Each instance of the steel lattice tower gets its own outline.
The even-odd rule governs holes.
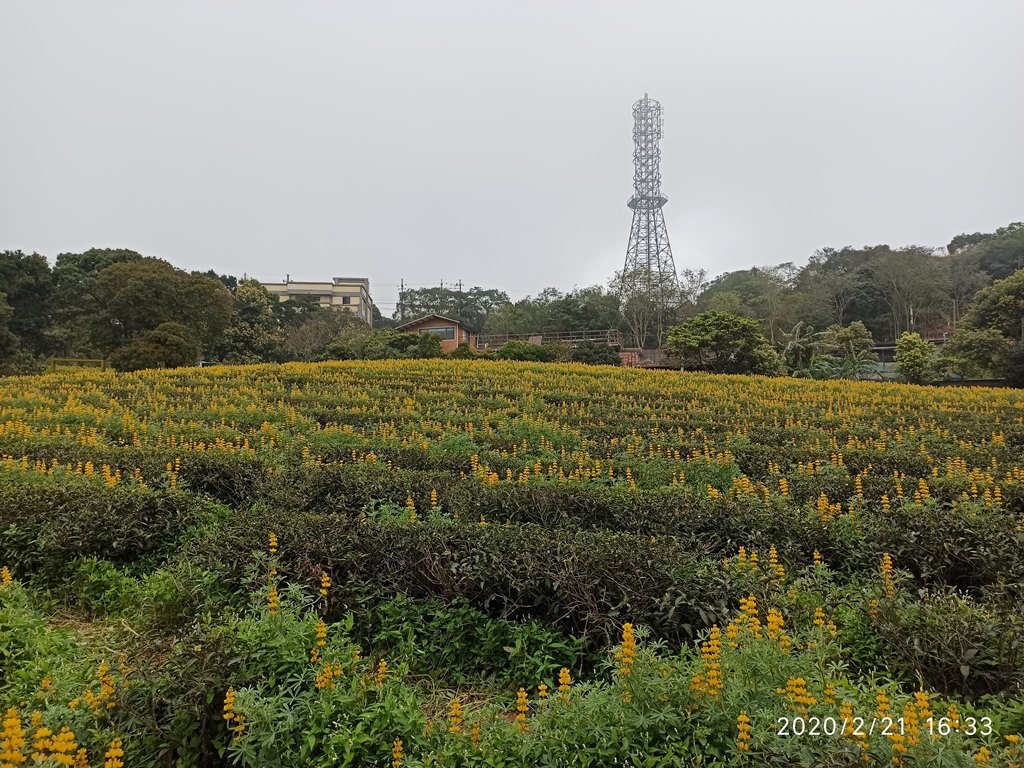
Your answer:
[[[655,331],[660,344],[665,313],[678,303],[679,286],[663,212],[667,197],[661,192],[660,155],[659,141],[663,136],[662,104],[646,95],[633,104],[634,130],[634,193],[626,204],[634,211],[622,277],[622,294],[628,305],[631,299],[634,307],[631,324],[638,345],[643,347],[650,331]],[[647,309],[636,309],[640,304]],[[636,317],[638,311],[643,317]]]

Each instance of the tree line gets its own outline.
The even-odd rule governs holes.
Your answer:
[[[44,256],[14,251],[0,252],[0,374],[36,373],[44,370],[46,358],[104,359],[117,370],[186,366],[202,361],[236,364],[337,359],[429,358],[441,356],[440,338],[434,334],[400,333],[374,309],[376,327],[370,327],[346,309],[322,308],[314,297],[300,297],[282,301],[256,281],[216,273],[181,270],[166,261],[123,249],[91,249],[82,253],[61,253],[52,267]],[[605,346],[586,345],[576,350],[549,345],[512,344],[496,353],[478,355],[467,347],[459,348],[453,356],[545,361],[566,360],[595,363],[618,363],[617,353]],[[501,292],[476,290],[467,293],[477,307],[500,301]],[[467,306],[466,312],[484,311]]]
[[[703,369],[780,371],[813,376],[858,375],[872,365],[870,349],[875,341],[894,342],[907,334],[947,341],[943,358],[934,362],[932,377],[951,372],[966,376],[1004,374],[1024,328],[1019,285],[1024,259],[1024,223],[1017,222],[990,233],[959,234],[942,250],[919,246],[819,249],[803,267],[790,263],[728,272],[709,281],[704,270],[682,270],[678,295],[658,298],[669,330],[659,338],[652,337],[650,298],[623,295],[621,272],[608,283],[566,291],[550,288],[514,302],[499,289],[420,288],[402,291],[394,318],[386,319],[375,309],[372,329],[347,312],[322,308],[311,298],[280,301],[256,282],[214,272],[183,271],[165,261],[120,248],[58,254],[53,265],[38,253],[0,252],[0,372],[36,372],[48,357],[103,357],[118,369],[183,365],[202,360],[231,363],[436,355],[435,341],[393,331],[399,320],[435,313],[453,317],[480,334],[547,334],[559,331],[618,329],[637,347],[670,347],[684,366]],[[542,355],[565,360],[570,353],[553,347]],[[714,345],[731,340],[746,346],[739,350]]]

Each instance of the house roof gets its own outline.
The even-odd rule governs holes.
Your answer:
[[[458,320],[445,316],[437,314],[428,314],[420,317],[397,326],[395,326],[395,330],[399,331],[404,328],[419,324],[430,319],[437,319],[457,325],[461,326],[465,326],[465,324]]]

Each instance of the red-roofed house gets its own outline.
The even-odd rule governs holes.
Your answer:
[[[432,333],[438,335],[441,341],[441,348],[443,352],[452,352],[462,343],[466,343],[475,348],[476,344],[476,334],[470,330],[458,320],[435,314],[430,314],[397,326],[395,330],[401,332],[424,333]]]

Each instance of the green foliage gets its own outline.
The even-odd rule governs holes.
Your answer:
[[[54,304],[55,327],[53,331],[55,352],[62,356],[102,357],[116,345],[117,339],[98,293],[98,276],[106,268],[113,265],[141,260],[143,255],[133,251],[121,249],[91,249],[82,253],[63,253],[58,255],[53,270],[53,278],[55,283]]]
[[[815,341],[815,354],[835,358],[840,361],[853,358],[859,353],[866,353],[873,354],[874,339],[865,325],[860,321],[855,321],[846,326],[834,324],[825,329]]]
[[[151,368],[172,368],[197,364],[200,352],[200,344],[193,340],[191,331],[180,323],[165,322],[153,330],[141,333],[130,341],[114,350],[108,358],[109,364],[118,371],[133,371]]]
[[[415,349],[411,350],[413,357],[421,359],[425,359],[441,357],[441,340],[436,334],[430,333],[419,333],[416,342]]]
[[[13,314],[13,310],[9,304],[5,293],[0,292],[0,362],[6,363],[12,356],[18,345],[18,337],[13,334],[9,329],[10,319]]]
[[[436,314],[454,319],[475,332],[482,330],[493,312],[512,306],[508,296],[504,291],[474,287],[467,291],[445,288],[424,287],[426,288],[405,289],[400,294],[394,318],[408,317],[413,318],[425,315]]]
[[[1004,363],[1002,369],[1003,374],[1007,382],[1018,387],[1024,387],[1024,342],[1019,342],[1010,348],[1004,358]]]
[[[355,319],[349,309],[340,309],[336,312],[331,311],[331,308],[321,306],[317,296],[309,295],[299,295],[283,300],[275,294],[269,294],[273,311],[282,329],[287,330],[294,327],[302,325],[311,319],[315,318],[347,315]]]
[[[34,609],[28,595],[21,584],[16,581],[8,586],[0,586],[0,656],[0,703],[33,697],[43,676],[48,673],[67,670],[86,655],[71,631],[53,628],[42,613]],[[65,678],[66,672],[59,677]]]
[[[717,373],[758,373],[768,375],[778,375],[781,370],[781,362],[765,337],[757,321],[747,317],[714,311],[709,311],[685,320],[682,324],[668,330],[668,345],[682,361],[685,368],[705,370]]]
[[[14,336],[22,347],[34,354],[43,354],[51,348],[48,334],[52,321],[53,276],[45,258],[37,253],[27,254],[20,251],[0,251],[0,360],[4,357],[5,345],[10,350],[14,346],[9,339],[4,339],[8,332]]]
[[[67,586],[69,596],[81,608],[94,615],[119,613],[135,603],[138,586],[138,582],[118,569],[113,563],[93,556],[78,561]]]
[[[237,577],[245,568],[254,530],[276,529],[282,541],[282,558],[292,573],[304,583],[315,584],[314,563],[376,591],[449,601],[459,597],[492,617],[513,620],[531,618],[547,621],[566,634],[587,637],[591,643],[605,642],[614,632],[615,618],[624,611],[653,627],[659,636],[680,642],[722,614],[731,591],[727,579],[697,558],[692,546],[676,541],[598,531],[567,530],[552,538],[549,530],[536,525],[456,524],[449,520],[416,522],[365,519],[325,514],[272,514],[261,506],[250,513],[242,513],[194,548],[200,568],[218,564]]]
[[[808,715],[836,718],[843,701],[868,720],[884,690],[897,717],[923,687],[937,716],[955,703],[963,716],[994,718],[991,738],[920,738],[902,764],[972,766],[981,744],[990,744],[992,768],[1018,760],[1003,737],[1023,728],[1024,566],[1019,399],[1013,392],[625,371],[575,365],[465,364],[441,361],[192,369],[127,376],[95,371],[57,373],[0,388],[0,562],[27,584],[0,585],[0,709],[17,705],[26,723],[34,709],[48,728],[72,727],[95,766],[113,736],[124,736],[129,765],[388,765],[395,737],[404,741],[404,766],[827,765],[893,761],[894,739],[774,735],[798,702],[780,691],[801,678],[813,699]],[[119,668],[122,653],[131,672],[116,671],[115,707],[94,713],[69,702],[98,687],[98,664]],[[722,691],[702,694],[712,660],[706,641],[718,626]],[[236,741],[223,710],[229,688],[245,724]],[[737,719],[742,710],[754,724],[748,753],[738,749]],[[529,694],[526,733],[513,721],[517,687]],[[449,732],[449,705],[457,694],[464,706],[462,731]],[[618,644],[626,621],[636,624],[635,657]],[[555,689],[562,665],[573,669],[566,702]],[[322,686],[324,661],[341,664],[334,687]],[[784,623],[788,646],[768,624],[768,609]],[[271,530],[280,541],[277,555],[262,554]],[[884,579],[878,570],[885,554],[897,568]],[[314,646],[321,616],[328,632],[323,646]],[[274,616],[268,606],[272,583],[281,600]]]
[[[510,341],[502,346],[496,353],[496,358],[500,360],[508,360],[542,362],[551,362],[556,358],[556,353],[551,347],[522,341]]]
[[[577,289],[564,293],[554,288],[546,288],[535,296],[529,296],[514,303],[496,305],[487,316],[484,332],[492,334],[544,334],[562,331],[576,331],[619,328],[623,321],[620,312],[620,298],[599,285]]]
[[[448,357],[453,359],[474,360],[480,357],[468,343],[464,342],[458,345],[456,349],[449,353]]]
[[[327,347],[324,354],[324,359],[425,359],[442,357],[441,340],[436,334],[397,331],[391,328],[383,328],[371,331],[361,323],[360,326],[347,329],[338,335]]]
[[[356,631],[377,653],[406,663],[414,674],[428,674],[456,685],[470,684],[481,679],[493,678],[505,685],[535,685],[555,678],[561,667],[575,668],[579,663],[583,641],[563,635],[540,621],[516,622],[491,618],[485,613],[474,608],[463,597],[444,603],[435,600],[415,601],[403,595],[387,599],[373,599],[356,610],[360,620]]]
[[[592,365],[608,365],[619,366],[621,362],[617,350],[609,345],[590,341],[582,341],[572,349],[571,361]]]
[[[788,333],[780,333],[780,342],[779,349],[782,360],[791,374],[799,375],[810,368],[815,350],[815,341],[821,334],[815,333],[813,327],[805,325],[803,321],[798,321]]]
[[[971,235],[962,234],[954,238],[949,245],[950,252],[961,253],[992,279],[999,280],[1007,278],[1015,271],[1024,267],[1024,222],[1015,222],[1000,228],[993,233],[975,233]]]
[[[966,378],[990,378],[1003,371],[1007,354],[1012,350],[1013,342],[995,329],[974,329],[962,326],[943,346],[939,363],[941,367],[956,375]]]
[[[187,327],[202,349],[209,349],[229,324],[232,299],[231,294],[219,280],[177,269],[165,261],[153,258],[143,258],[111,264],[95,275],[94,290],[104,322],[114,343],[133,340],[146,331],[157,329],[166,322]]]
[[[878,612],[877,632],[894,667],[902,666],[904,679],[920,679],[928,689],[960,694],[971,699],[1015,689],[1024,681],[1024,618],[1019,614],[995,611],[953,590],[924,591],[919,600],[902,600],[884,603]]]
[[[1020,269],[1009,276],[978,292],[972,301],[964,318],[964,324],[967,328],[977,330],[994,330],[1011,339],[1021,341],[1024,328],[1024,269]],[[1020,234],[1024,239],[1024,229]]]
[[[934,345],[922,338],[918,333],[904,333],[897,341],[895,355],[895,363],[896,369],[910,384],[925,384],[935,380],[939,373],[939,366],[937,353]]]
[[[226,327],[215,348],[216,354],[224,361],[234,363],[255,363],[276,359],[280,354],[282,340],[279,323],[274,314],[274,299],[262,285],[252,279],[240,283],[233,297],[230,323]]]
[[[16,478],[5,480],[0,490],[0,561],[48,583],[57,583],[75,569],[75,562],[81,557],[97,556],[118,564],[132,563],[145,556],[168,553],[190,527],[206,520],[213,512],[210,504],[180,491],[144,491],[128,487],[110,489],[92,483],[69,478],[60,483],[42,483]]]
[[[780,328],[793,326],[797,321],[798,301],[794,301],[794,286],[799,271],[791,262],[771,267],[755,268],[727,273],[713,280],[698,300],[698,305],[706,311],[724,312],[762,319],[770,342],[774,344],[778,341]]]
[[[298,314],[288,321],[283,321],[284,325],[281,351],[284,359],[298,361],[311,361],[327,358],[332,345],[344,339],[357,338],[369,332],[368,325],[348,311],[331,308],[318,308],[311,311]],[[293,302],[287,301],[276,305],[285,307]]]
[[[109,561],[93,556],[79,560],[67,581],[59,586],[58,593],[67,604],[94,617],[120,617],[131,620],[137,630],[160,633],[173,631],[189,625],[205,610],[217,610],[232,599],[216,572],[198,570],[187,558],[177,558],[155,570],[135,576],[130,575],[127,567],[119,567]]]
[[[878,358],[873,351],[874,342],[870,333],[862,322],[856,321],[847,326],[833,325],[816,335],[813,345],[813,353],[810,366],[802,372],[817,378],[832,379],[856,379],[869,376],[876,371]]]

